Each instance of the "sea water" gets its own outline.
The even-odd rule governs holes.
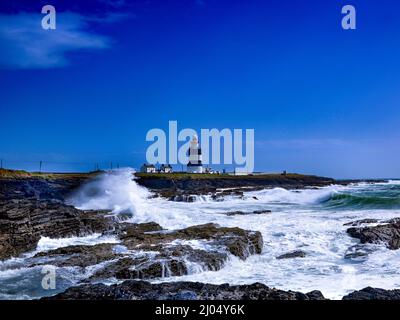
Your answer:
[[[390,289],[400,287],[400,250],[389,250],[383,244],[369,245],[369,255],[351,259],[344,259],[348,248],[360,242],[347,234],[345,223],[367,218],[383,220],[400,216],[400,183],[396,179],[385,183],[362,183],[345,186],[336,185],[298,190],[287,190],[280,188],[266,189],[258,191],[244,191],[244,197],[226,196],[220,201],[214,201],[208,196],[199,196],[196,202],[175,202],[156,197],[147,189],[138,185],[132,178],[133,171],[128,168],[105,173],[81,188],[68,202],[81,209],[109,209],[115,214],[127,214],[131,223],[138,223],[154,221],[167,229],[175,229],[212,222],[224,226],[260,231],[263,237],[264,243],[262,254],[251,256],[245,261],[232,256],[221,270],[203,272],[199,269],[187,276],[165,278],[161,281],[196,281],[212,283],[248,284],[259,282],[275,288],[305,292],[313,290],[320,290],[326,298],[339,299],[349,292],[369,286]],[[27,255],[0,263],[0,297],[9,299],[22,298],[36,298],[47,293],[33,289],[39,275],[37,268],[27,268],[24,264]],[[36,251],[75,244],[77,239],[54,240],[45,238],[40,241]],[[85,275],[79,274],[77,270],[64,268],[64,281],[62,289],[79,282]],[[279,260],[275,257],[294,250],[303,250],[307,255],[303,258]],[[96,235],[80,240],[84,243],[118,242],[117,239]],[[272,210],[271,214],[251,214],[227,216],[227,212],[237,211],[252,212],[257,210]],[[94,266],[85,271],[89,273],[102,266]]]

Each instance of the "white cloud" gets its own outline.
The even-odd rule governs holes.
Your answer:
[[[69,64],[66,54],[73,51],[80,50],[96,50],[110,48],[110,39],[104,36],[93,33],[88,31],[89,22],[93,21],[93,17],[86,17],[76,13],[66,12],[64,13],[57,13],[57,26],[56,30],[44,30],[41,26],[41,20],[43,15],[35,13],[21,13],[10,15],[0,14],[0,68],[18,69],[35,68],[45,68],[62,67]],[[106,22],[110,17],[105,17]]]

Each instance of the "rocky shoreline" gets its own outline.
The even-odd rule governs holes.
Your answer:
[[[144,281],[127,280],[120,284],[113,285],[109,286],[102,284],[83,285],[70,288],[64,292],[51,297],[43,298],[43,300],[327,300],[320,291],[315,290],[308,293],[304,293],[292,291],[285,291],[272,288],[260,283],[256,283],[249,285],[235,285],[223,284],[219,285],[207,284],[196,282],[177,282],[154,284]],[[387,290],[368,287],[361,290],[353,292],[343,297],[342,300],[400,300],[400,290]]]
[[[68,289],[64,292],[52,297],[43,298],[49,300],[119,300],[325,300],[320,291],[313,291],[305,294],[298,292],[286,291],[270,288],[260,283],[256,283],[249,285],[243,285],[231,286],[228,284],[217,285],[194,282],[177,282],[154,284],[144,281],[127,280],[120,284],[108,286],[103,284],[85,285]]]
[[[193,195],[210,195],[213,199],[217,199],[229,194],[239,196],[243,195],[243,191],[250,191],[259,190],[265,188],[272,188],[279,187],[289,189],[300,189],[308,187],[320,187],[330,185],[336,183],[334,179],[309,175],[289,174],[277,174],[265,175],[243,176],[219,175],[193,176],[178,174],[143,174],[139,173],[135,175],[137,183],[151,190],[157,194],[174,201],[185,201],[189,202],[193,201]]]
[[[116,216],[105,210],[79,210],[65,203],[66,197],[78,187],[94,175],[78,175],[58,175],[50,177],[30,176],[26,177],[0,177],[0,261],[34,251],[41,237],[58,238],[96,234],[115,237],[115,243],[102,243],[91,245],[72,245],[37,253],[27,260],[27,266],[53,265],[57,267],[69,267],[80,268],[83,273],[86,267],[98,266],[95,271],[77,285],[48,299],[184,299],[222,299],[235,300],[239,299],[292,300],[318,300],[325,299],[319,291],[303,293],[273,289],[259,283],[249,285],[231,286],[227,284],[217,285],[190,282],[150,283],[144,280],[161,279],[197,272],[220,270],[232,256],[244,260],[250,256],[260,254],[264,245],[261,233],[236,227],[229,228],[210,223],[177,230],[166,230],[154,222],[136,224],[124,222],[125,216]],[[161,196],[173,197],[191,194],[211,193],[218,197],[217,193],[234,193],[239,197],[238,188],[247,187],[255,188],[276,186],[274,180],[232,179],[217,179],[213,181],[196,181],[192,179],[168,182],[172,187],[163,180],[158,181],[138,178],[138,182],[158,191]],[[350,236],[360,239],[359,250],[349,258],[363,255],[362,245],[370,243],[384,243],[392,250],[400,248],[400,220],[393,219],[389,221],[366,220],[353,222],[347,231]],[[367,288],[350,294],[342,299],[400,299],[399,290],[388,290]],[[289,186],[301,188],[325,185],[334,181],[315,177],[308,180],[296,179],[290,182],[285,178],[277,184],[281,187]],[[282,253],[277,259],[305,258],[304,251]],[[269,210],[256,212],[228,212],[227,215],[270,214]],[[98,282],[114,279],[117,283],[109,286]],[[217,191],[222,187],[231,189],[223,191]]]
[[[6,259],[20,255],[22,253],[35,249],[39,241],[42,236],[53,238],[65,238],[75,236],[83,236],[108,230],[113,228],[111,221],[105,216],[109,213],[105,211],[83,211],[79,210],[55,200],[17,199],[10,200],[0,200],[0,260]]]
[[[265,174],[245,176],[235,176],[226,174],[218,175],[213,174],[203,175],[187,175],[179,173],[163,174],[154,174],[136,173],[136,182],[154,192],[157,196],[161,196],[171,201],[186,202],[194,202],[198,196],[202,196],[206,195],[217,201],[227,195],[231,195],[239,198],[243,196],[243,191],[255,191],[264,189],[281,188],[293,190],[299,189],[325,187],[333,184],[340,185],[348,185],[353,183],[366,182],[385,182],[385,180],[337,180],[330,178],[311,175],[293,174]]]

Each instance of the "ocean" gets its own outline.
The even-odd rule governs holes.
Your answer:
[[[212,283],[247,284],[258,282],[280,289],[307,292],[319,289],[326,298],[339,299],[347,293],[369,286],[390,289],[400,287],[400,250],[390,250],[382,244],[365,245],[368,255],[351,258],[344,258],[350,248],[360,242],[347,234],[345,223],[368,218],[383,220],[400,217],[400,180],[391,180],[386,183],[358,183],[345,186],[341,185],[293,190],[277,188],[254,191],[245,191],[243,196],[227,196],[217,201],[210,196],[196,196],[195,202],[175,202],[156,197],[147,189],[138,185],[132,178],[132,169],[123,169],[109,172],[88,183],[69,199],[69,203],[81,209],[110,209],[116,214],[128,214],[131,223],[155,222],[167,229],[175,229],[212,222],[222,226],[235,227],[262,232],[264,243],[262,254],[251,256],[244,261],[232,256],[220,271],[205,271],[195,265],[186,276],[155,279],[154,282],[177,281],[195,281]],[[30,299],[48,295],[48,291],[41,288],[40,283],[42,278],[41,267],[30,267],[27,262],[35,253],[76,244],[119,243],[114,237],[95,234],[90,236],[61,239],[42,238],[36,250],[19,257],[0,262],[0,299]],[[86,278],[102,265],[96,265],[83,270],[72,267],[58,268],[58,292]],[[305,253],[305,258],[276,259],[279,255],[299,249]],[[241,211],[246,213],[260,210],[272,210],[267,214],[225,215],[229,212]],[[207,243],[195,240],[191,245],[207,250]]]

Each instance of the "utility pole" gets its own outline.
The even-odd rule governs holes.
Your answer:
[[[42,169],[42,161],[40,161],[39,169],[39,173],[41,173]]]
[[[112,161],[110,165],[112,171],[113,168],[113,164]]]
[[[0,163],[2,163],[0,165],[0,169],[3,169],[3,159],[0,159]]]

